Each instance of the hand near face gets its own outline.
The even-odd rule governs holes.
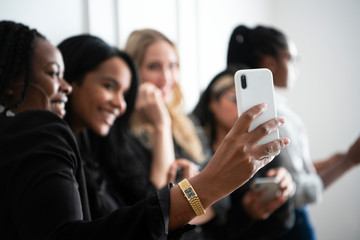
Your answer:
[[[161,128],[162,126],[171,124],[171,120],[165,103],[163,99],[161,91],[157,87],[151,83],[144,82],[146,83],[140,84],[139,91],[136,103],[136,110],[140,112],[145,119],[147,121],[152,124],[156,128]]]

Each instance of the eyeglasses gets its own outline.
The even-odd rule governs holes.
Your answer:
[[[232,92],[226,92],[228,93],[224,93],[224,95],[227,99],[236,104],[236,94]]]

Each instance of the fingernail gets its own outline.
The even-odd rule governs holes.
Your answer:
[[[282,143],[285,145],[283,146],[288,146],[290,142],[291,141],[287,138],[284,138],[282,141]]]
[[[281,126],[285,123],[285,119],[281,117],[277,118],[279,119],[279,126]]]
[[[261,106],[263,110],[266,110],[268,106],[267,107],[267,103],[262,103]]]

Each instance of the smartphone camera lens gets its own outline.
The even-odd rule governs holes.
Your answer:
[[[247,88],[247,84],[246,77],[245,75],[241,75],[241,86],[244,90],[245,89]]]

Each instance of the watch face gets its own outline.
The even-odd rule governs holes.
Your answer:
[[[186,193],[187,198],[189,198],[189,199],[195,196],[194,191],[190,188],[189,188],[185,190],[185,195]]]

